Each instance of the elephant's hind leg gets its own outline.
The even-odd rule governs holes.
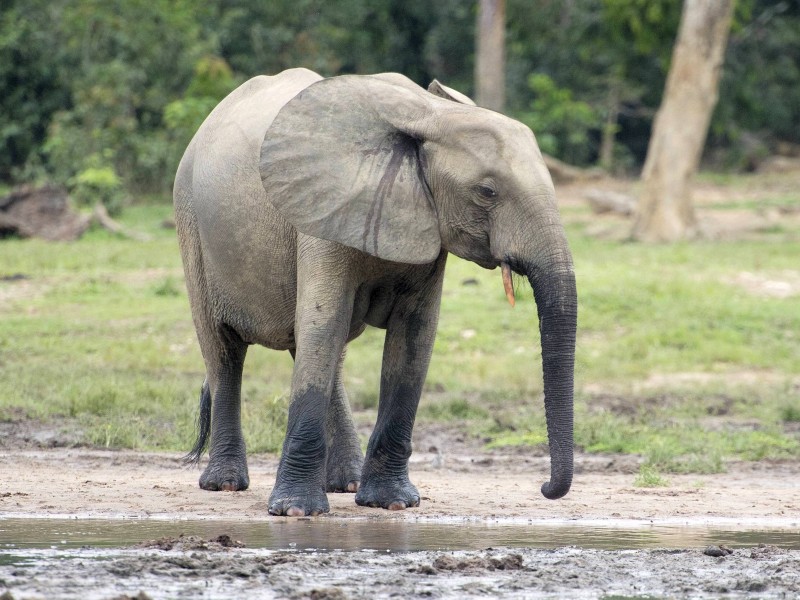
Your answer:
[[[355,429],[346,392],[342,380],[342,365],[344,358],[344,351],[338,367],[332,395],[327,414],[326,427],[327,451],[326,476],[326,492],[356,492],[359,486],[363,464],[363,456],[359,439]]]
[[[241,378],[246,346],[238,335],[214,319],[205,271],[199,230],[194,207],[193,181],[194,161],[194,144],[187,149],[176,176],[175,189],[175,217],[193,317],[207,372],[201,393],[198,440],[186,459],[190,462],[198,462],[205,448],[210,420],[211,435],[209,464],[200,478],[200,487],[209,490],[245,490],[249,484],[244,442],[241,431],[240,414],[240,396]]]
[[[222,327],[213,342],[207,343],[203,350],[208,372],[208,376],[212,397],[211,437],[209,463],[200,478],[200,487],[205,490],[218,491],[234,491],[247,489],[249,482],[245,445],[241,428],[241,390],[242,372],[247,346],[232,330]]]

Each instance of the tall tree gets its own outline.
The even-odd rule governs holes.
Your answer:
[[[731,23],[734,0],[685,0],[677,40],[675,44],[662,102],[655,120],[642,175],[643,184],[633,231],[634,239],[651,242],[670,242],[695,236],[697,232],[697,221],[691,198],[691,181],[698,168],[712,113],[718,97],[718,85]]]
[[[479,0],[476,33],[476,56],[475,73],[477,104],[496,111],[502,111],[505,103],[505,0]]]

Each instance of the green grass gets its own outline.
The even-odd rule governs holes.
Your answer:
[[[791,196],[787,195],[751,200],[738,200],[723,202],[718,202],[709,207],[715,210],[762,210],[770,208],[787,208],[792,209],[800,207],[800,196],[794,195]]]
[[[639,454],[653,473],[718,473],[730,458],[751,460],[800,456],[797,424],[800,420],[800,294],[781,299],[760,296],[733,282],[742,271],[778,279],[787,271],[797,273],[800,242],[796,233],[762,240],[649,246],[589,238],[577,224],[567,226],[576,264],[580,301],[579,331],[576,364],[576,445],[588,452]],[[0,420],[36,419],[72,429],[81,441],[103,447],[185,450],[191,446],[196,408],[204,371],[191,320],[174,231],[160,228],[171,207],[149,202],[126,210],[123,224],[152,236],[149,242],[131,241],[93,230],[78,243],[56,244],[30,240],[0,241],[0,277],[23,273],[28,279],[0,283]],[[450,256],[434,353],[419,413],[419,421],[455,421],[493,447],[546,443],[537,319],[532,294],[524,281],[517,281],[517,307],[508,307],[499,275]],[[249,349],[243,388],[245,436],[251,451],[278,451],[282,440],[292,365],[290,355],[255,347]],[[344,377],[354,409],[372,416],[377,405],[383,332],[372,328],[350,345]]]
[[[800,402],[789,403],[788,400],[786,404],[780,407],[780,419],[787,423],[800,423]]]
[[[634,486],[639,487],[645,487],[649,488],[654,487],[664,487],[669,486],[669,480],[663,477],[653,466],[643,465],[636,477],[634,482]]]

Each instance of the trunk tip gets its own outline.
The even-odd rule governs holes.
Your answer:
[[[554,484],[550,481],[544,483],[541,488],[541,492],[546,499],[554,500],[559,499],[566,495],[569,491],[571,486],[571,476],[568,480]]]

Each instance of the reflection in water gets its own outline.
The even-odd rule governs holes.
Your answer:
[[[478,550],[495,547],[555,548],[569,546],[591,549],[688,548],[722,544],[732,547],[749,547],[763,543],[790,549],[800,549],[800,528],[736,531],[700,527],[654,526],[647,527],[583,526],[579,523],[567,525],[537,525],[462,523],[419,523],[403,521],[342,521],[323,517],[318,519],[282,520],[274,519],[252,522],[198,521],[40,519],[0,519],[0,557],[4,550],[17,548],[120,547],[164,537],[188,535],[209,539],[226,534],[252,548],[308,550],[367,550],[400,552],[427,550]]]

